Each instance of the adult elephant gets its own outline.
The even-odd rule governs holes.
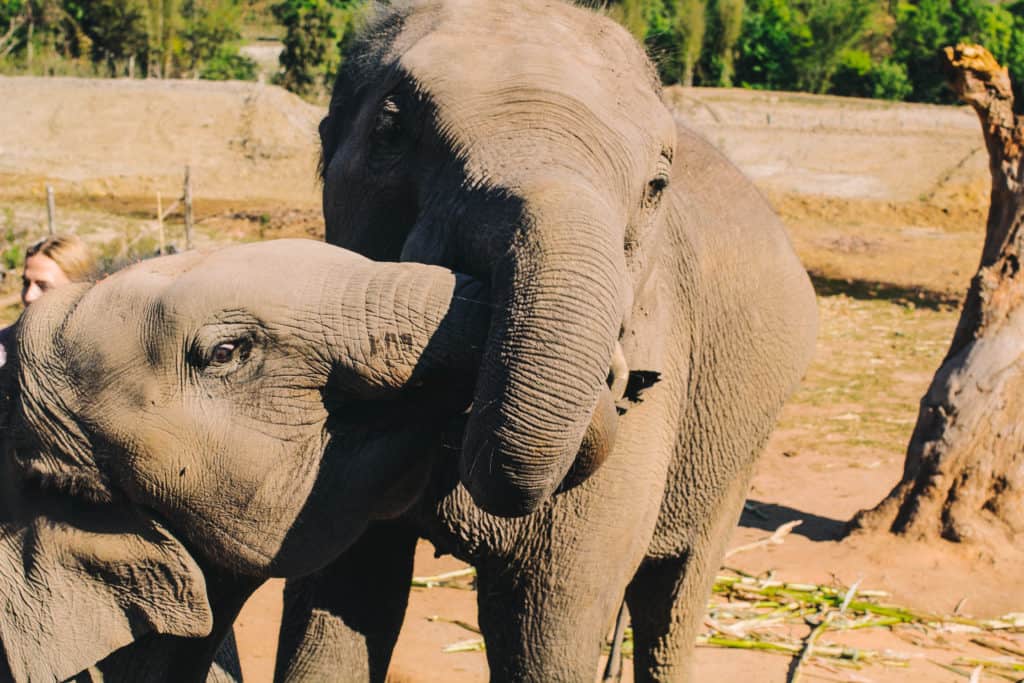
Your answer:
[[[194,252],[143,262],[94,284],[67,285],[44,296],[26,311],[15,328],[17,340],[0,374],[0,681],[66,680],[89,668],[81,680],[194,682],[205,680],[216,651],[246,598],[267,576],[292,577],[315,572],[352,544],[370,520],[397,516],[418,498],[426,480],[420,441],[469,405],[468,383],[474,376],[490,315],[483,287],[472,279],[423,264],[378,264],[353,253],[314,241],[282,241],[233,247],[209,254]]]
[[[383,680],[403,616],[416,540],[420,536],[477,567],[479,615],[492,681],[592,681],[603,636],[624,595],[633,619],[636,680],[690,680],[691,653],[710,586],[747,491],[753,464],[811,357],[817,321],[813,291],[777,217],[752,184],[702,138],[679,123],[662,100],[656,72],[628,33],[604,16],[553,0],[440,0],[395,5],[374,20],[343,65],[321,131],[326,240],[378,259],[439,264],[488,283],[494,312],[459,452],[437,447],[430,487],[400,522],[375,525],[331,567],[288,585],[276,674],[281,680]],[[561,486],[585,440],[600,468],[577,487]],[[631,378],[661,376],[637,402],[621,401],[627,366]]]

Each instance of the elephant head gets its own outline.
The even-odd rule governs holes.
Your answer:
[[[622,352],[637,294],[651,274],[676,145],[676,121],[662,101],[655,71],[629,34],[605,18],[561,2],[543,0],[509,3],[498,0],[442,0],[403,4],[376,18],[338,76],[327,116],[320,126],[327,240],[377,259],[439,264],[486,282],[496,313],[486,341],[460,457],[460,479],[478,505],[488,512],[508,517],[531,513],[557,489],[587,438],[598,463],[611,446],[628,361]]]
[[[0,372],[6,409],[4,499],[0,503],[0,641],[15,679],[66,678],[148,631],[192,637],[208,634],[214,617],[207,589],[210,569],[245,577],[294,576],[315,570],[341,553],[372,519],[395,515],[411,504],[425,479],[422,440],[438,432],[436,421],[464,412],[491,314],[482,286],[469,278],[423,264],[378,263],[320,242],[283,240],[145,261],[95,284],[69,285],[48,294],[30,307],[18,322],[16,355]]]

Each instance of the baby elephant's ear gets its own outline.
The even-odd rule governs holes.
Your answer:
[[[0,642],[7,664],[0,660],[0,679],[19,681],[65,680],[98,662],[114,651],[151,632],[190,637],[208,636],[213,621],[202,571],[183,546],[159,524],[129,505],[93,505],[76,501],[43,502],[39,496],[13,494],[19,505],[4,501],[7,510],[0,521]]]

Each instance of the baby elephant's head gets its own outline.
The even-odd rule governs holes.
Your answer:
[[[377,263],[335,247],[301,239],[236,246],[208,253],[189,253],[140,263],[93,285],[69,286],[50,293],[26,311],[19,329],[20,414],[34,445],[18,451],[20,468],[43,486],[98,504],[127,504],[151,513],[207,561],[249,576],[294,575],[317,569],[350,544],[372,518],[396,514],[411,503],[425,477],[422,441],[426,434],[438,434],[438,421],[465,411],[489,318],[485,293],[475,281],[440,268],[408,263]]]

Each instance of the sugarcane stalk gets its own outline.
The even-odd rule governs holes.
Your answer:
[[[458,579],[476,576],[476,569],[471,566],[466,568],[452,571],[432,576],[418,577],[413,577],[411,583],[412,587],[428,588],[439,587],[450,587],[463,588],[454,582]]]
[[[970,642],[995,651],[1001,654],[1019,657],[1024,657],[1024,650],[1005,644],[979,637],[970,638]]]
[[[1013,661],[1005,661],[989,660],[967,657],[958,657],[953,663],[968,666],[982,666],[986,668],[995,668],[1015,672],[1024,671],[1024,663]]]
[[[906,666],[909,661],[909,656],[902,653],[883,653],[878,651],[830,645],[813,645],[809,656],[822,657],[839,660],[870,661],[897,666]],[[804,644],[781,641],[763,641],[732,638],[711,635],[698,637],[696,645],[706,647],[716,647],[762,651],[790,656],[801,653]]]
[[[787,683],[798,683],[801,675],[801,670],[803,665],[809,656],[816,641],[824,631],[828,629],[834,613],[828,613],[824,617],[812,630],[805,641],[802,649],[798,657],[793,666]]]
[[[469,640],[459,641],[445,647],[441,652],[448,653],[471,652],[482,652],[486,649],[483,639],[467,639]]]

